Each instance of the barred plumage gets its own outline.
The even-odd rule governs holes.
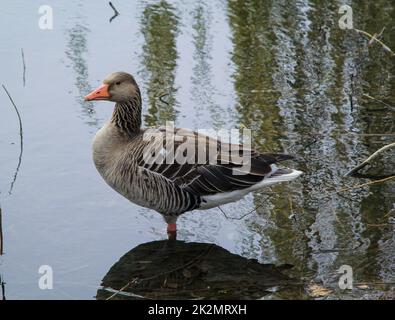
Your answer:
[[[279,154],[262,154],[245,146],[225,143],[213,138],[188,130],[162,127],[141,129],[141,95],[137,84],[132,76],[123,72],[112,73],[105,79],[102,86],[87,96],[85,100],[108,100],[116,102],[111,119],[97,133],[93,142],[93,158],[97,169],[104,179],[111,187],[131,201],[139,205],[155,210],[163,215],[168,225],[168,233],[175,235],[175,222],[182,213],[196,209],[205,209],[240,199],[251,191],[280,182],[293,180],[300,175],[300,171],[288,169],[278,169],[274,163],[293,158],[289,155]],[[245,167],[240,157],[249,161],[249,166]]]

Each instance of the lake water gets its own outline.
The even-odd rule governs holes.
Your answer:
[[[121,14],[110,22],[113,11],[106,1],[45,1],[53,10],[53,30],[42,30],[38,26],[40,1],[6,1],[0,7],[0,61],[1,79],[18,107],[23,122],[23,152],[21,156],[18,118],[3,88],[0,94],[0,199],[4,253],[0,258],[0,271],[7,299],[94,299],[105,274],[124,254],[139,245],[166,238],[166,227],[159,214],[132,204],[107,186],[96,171],[91,158],[91,141],[95,133],[111,114],[113,106],[111,102],[85,103],[82,98],[111,72],[123,70],[132,73],[140,85],[143,95],[144,125],[149,126],[174,121],[177,126],[194,129],[228,129],[245,127],[253,130],[253,145],[262,152],[286,152],[298,156],[293,166],[306,173],[292,183],[252,194],[242,201],[222,207],[226,216],[218,209],[187,213],[178,220],[178,238],[187,242],[213,243],[244,258],[257,259],[260,263],[293,264],[292,274],[303,287],[275,292],[264,298],[368,298],[391,299],[395,296],[395,179],[360,187],[355,186],[395,174],[395,151],[390,149],[362,171],[365,177],[344,177],[347,172],[379,148],[395,141],[395,58],[378,43],[368,44],[369,39],[353,30],[343,30],[338,27],[340,1],[299,0],[291,1],[112,1]],[[373,2],[347,1],[353,9],[353,27],[374,34],[385,28],[381,40],[390,48],[395,50],[395,3],[391,0]],[[353,270],[354,286],[353,290],[340,290],[338,268],[348,264]],[[53,290],[41,290],[38,285],[41,265],[50,265],[53,271],[54,285]],[[13,184],[19,157],[21,162]]]

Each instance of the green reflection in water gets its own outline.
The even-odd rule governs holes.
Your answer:
[[[394,183],[390,182],[372,187],[339,193],[334,192],[341,187],[349,187],[365,181],[343,177],[348,168],[390,141],[385,137],[373,138],[365,133],[394,133],[394,113],[387,108],[380,111],[369,110],[377,107],[377,103],[367,100],[363,93],[379,97],[385,101],[394,103],[394,60],[379,47],[366,49],[366,41],[354,31],[343,31],[338,28],[337,4],[324,1],[299,1],[292,3],[285,1],[231,1],[228,6],[234,46],[232,58],[235,64],[235,88],[239,99],[237,108],[241,123],[255,131],[255,142],[262,151],[272,151],[291,150],[305,160],[296,165],[305,172],[304,177],[291,185],[272,188],[278,193],[257,211],[268,220],[268,225],[264,227],[255,222],[250,223],[250,228],[256,233],[260,233],[263,258],[274,253],[279,261],[293,263],[297,272],[301,275],[332,286],[335,294],[342,295],[337,286],[337,268],[343,264],[349,264],[356,268],[356,280],[375,281],[387,279],[394,261],[394,255],[389,244],[393,243],[392,228],[388,226],[380,229],[374,227],[394,205]],[[389,1],[382,1],[374,6],[356,6],[354,12],[355,20],[359,27],[371,33],[377,32],[377,18],[390,30],[394,29],[392,15],[395,5]],[[395,167],[393,153],[379,162],[388,170]],[[384,38],[389,47],[394,47],[394,39],[392,34]],[[254,203],[259,204],[262,197],[256,193]],[[251,245],[251,236],[246,242],[246,253]],[[295,219],[288,218],[292,213],[296,214]]]
[[[148,112],[145,116],[145,121],[148,126],[163,124],[167,121],[175,121],[177,113],[175,109],[176,102],[175,73],[177,62],[176,38],[178,31],[178,19],[172,5],[165,1],[161,1],[156,4],[147,4],[144,9],[141,21],[141,31],[144,36],[143,57],[145,85],[147,87],[149,107]]]
[[[231,1],[229,4],[229,19],[233,36],[234,47],[232,60],[235,64],[236,72],[234,76],[235,82],[235,86],[238,96],[238,103],[236,108],[239,114],[241,124],[252,130],[254,137],[254,142],[261,151],[272,151],[280,148],[277,138],[280,134],[281,130],[281,120],[276,103],[279,94],[273,90],[272,72],[273,70],[273,56],[271,50],[273,39],[267,36],[266,30],[268,23],[268,12],[269,2],[255,1]]]

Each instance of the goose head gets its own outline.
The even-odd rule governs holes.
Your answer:
[[[97,88],[85,96],[85,101],[100,100],[105,100],[120,103],[136,100],[140,101],[140,91],[136,82],[133,76],[125,72],[115,72],[106,77],[102,85]]]

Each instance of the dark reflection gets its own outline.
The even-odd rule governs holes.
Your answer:
[[[84,96],[89,93],[92,89],[89,84],[88,79],[88,70],[87,63],[84,57],[87,51],[87,41],[86,39],[87,35],[90,31],[87,27],[80,24],[75,24],[77,25],[68,31],[68,40],[66,54],[71,61],[75,76],[75,85],[79,94],[76,98],[76,100],[81,106],[81,112],[86,123],[93,126],[98,126],[98,120],[95,115],[95,111],[93,107],[93,103],[84,101]]]
[[[149,4],[144,8],[141,24],[141,31],[144,36],[145,43],[143,44],[144,82],[148,96],[149,107],[148,112],[145,116],[146,125],[153,126],[163,124],[167,121],[175,121],[177,112],[175,108],[176,104],[175,72],[177,55],[176,44],[176,37],[178,30],[178,18],[173,7],[165,1],[161,1],[156,4]]]
[[[118,262],[114,264],[103,279],[100,288],[97,293],[97,299],[194,299],[202,298],[211,299],[258,299],[268,294],[268,289],[275,287],[294,286],[296,281],[285,275],[284,270],[288,269],[290,265],[276,266],[269,264],[261,264],[252,259],[247,259],[232,253],[214,244],[202,243],[187,243],[180,241],[155,241],[142,244],[125,254]]]

